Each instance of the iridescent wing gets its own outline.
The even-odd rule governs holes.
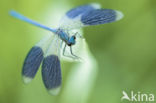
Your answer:
[[[76,29],[87,26],[92,25],[98,25],[102,24],[109,23],[120,20],[123,16],[123,15],[120,11],[109,9],[100,9],[100,6],[101,5],[93,3],[95,4],[90,4],[77,7],[73,9],[72,9],[66,13],[66,15],[61,19],[60,24],[60,28],[66,29],[68,30],[72,29]]]
[[[23,67],[22,70],[22,74],[24,83],[26,83],[26,84],[32,81],[32,80],[35,76],[37,72],[44,57],[44,53],[45,53],[48,47],[48,46],[52,39],[50,35],[49,35],[45,37],[36,44],[36,45],[31,48],[26,57],[24,61]]]
[[[42,67],[42,77],[44,84],[46,88],[49,92],[49,93],[53,95],[57,95],[59,93],[62,81],[61,70],[60,60],[61,44],[62,46],[61,39],[56,35],[54,35],[54,38],[50,44],[49,47],[46,52],[44,56]]]
[[[22,70],[22,74],[24,82],[27,83],[31,82],[31,81],[35,76],[41,64],[42,63],[42,76],[43,82],[47,90],[53,95],[59,94],[58,93],[60,89],[62,80],[61,73],[60,57],[61,41],[61,39],[56,35],[51,35],[49,36],[48,36],[43,39],[32,48],[28,54],[24,62],[23,68]],[[42,62],[43,61],[43,64]]]

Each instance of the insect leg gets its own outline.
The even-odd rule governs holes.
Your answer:
[[[77,56],[74,54],[73,55],[72,48],[70,45],[70,51],[72,56],[76,58],[74,59],[81,59],[81,58]]]
[[[79,57],[75,55],[72,53],[71,52],[72,56],[68,55],[65,54],[66,46],[67,46],[66,43],[63,49],[63,56],[74,59],[78,59]]]
[[[65,56],[65,55],[66,43],[63,50],[63,56]]]

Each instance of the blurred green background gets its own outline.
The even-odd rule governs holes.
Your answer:
[[[113,23],[103,25],[95,26],[84,28],[84,37],[85,37],[89,47],[92,54],[95,58],[98,65],[96,79],[87,99],[84,103],[121,103],[122,91],[127,91],[128,94],[132,90],[136,92],[140,91],[142,93],[152,93],[156,95],[156,45],[156,0],[93,0],[35,0],[0,0],[0,69],[0,103],[74,103],[70,101],[72,101],[73,97],[67,97],[71,100],[66,101],[63,94],[62,93],[67,82],[67,78],[71,70],[70,68],[76,63],[62,62],[63,85],[61,93],[57,96],[52,96],[48,94],[43,84],[40,71],[38,72],[36,77],[30,84],[26,85],[22,82],[21,75],[21,70],[24,58],[31,47],[44,36],[49,32],[38,28],[17,20],[9,16],[8,13],[9,10],[13,9],[29,17],[42,23],[50,26],[55,24],[54,22],[50,22],[51,17],[58,18],[71,8],[80,5],[93,2],[97,2],[101,4],[103,8],[108,8],[120,10],[124,13],[125,17],[120,21]],[[82,103],[81,95],[78,95],[76,103]],[[71,90],[71,95],[77,93]],[[129,103],[131,102],[122,101],[125,103]]]

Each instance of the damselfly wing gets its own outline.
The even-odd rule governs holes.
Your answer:
[[[101,9],[101,8],[100,4],[94,3],[90,4],[77,7],[73,9],[72,9],[65,14],[65,16],[63,16],[60,22],[60,27],[68,30],[81,28],[87,26],[93,25],[97,25],[109,23],[117,21],[123,18],[123,13],[117,10],[107,9]]]

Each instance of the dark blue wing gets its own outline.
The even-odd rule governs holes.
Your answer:
[[[44,55],[50,41],[51,41],[52,37],[48,35],[49,36],[45,37],[32,48],[27,55],[27,57],[26,57],[23,65],[22,74],[24,83],[28,83],[31,82],[31,81],[35,76],[37,72],[44,57]]]
[[[72,29],[79,28],[83,26],[82,22],[80,20],[81,16],[86,13],[93,10],[100,9],[100,5],[96,3],[93,3],[91,4],[79,6],[75,8],[72,9],[65,14],[65,16],[63,16],[60,22],[60,28],[68,29]]]
[[[46,88],[49,92],[49,93],[53,95],[57,95],[59,92],[61,85],[62,79],[61,75],[61,71],[60,58],[59,60],[60,55],[61,43],[61,39],[56,35],[54,35],[54,37],[49,46],[44,56],[42,67],[42,76],[43,82]]]
[[[53,95],[57,95],[60,89],[61,83],[62,83],[61,70],[60,61],[58,56],[56,55],[49,55],[51,56],[46,56],[48,57],[44,58],[42,68],[42,78],[45,85],[45,86],[49,92]]]
[[[73,19],[79,16],[80,15],[82,15],[88,12],[93,10],[101,8],[100,7],[100,5],[98,4],[90,4],[86,5],[83,5],[72,9],[66,13],[66,16],[72,19]]]
[[[86,13],[82,15],[81,20],[81,22],[85,25],[97,25],[101,24],[110,23],[118,20],[122,18],[121,16],[122,16],[121,12],[115,10],[107,9],[96,9],[98,10],[93,10]]]
[[[68,12],[66,14],[62,19],[60,23],[60,28],[71,30],[69,29],[76,29],[86,26],[93,25],[97,25],[113,22],[120,20],[123,16],[122,12],[116,10],[108,9],[100,9],[100,6],[96,6],[99,5],[97,4],[93,6],[93,4],[89,4],[91,5],[80,6],[71,10]]]
[[[30,50],[30,51],[27,56],[24,62],[23,68],[22,71],[22,76],[25,78],[23,78],[25,83],[29,83],[35,76],[36,72],[37,72],[40,65],[43,59],[43,52],[42,48],[35,46]]]

